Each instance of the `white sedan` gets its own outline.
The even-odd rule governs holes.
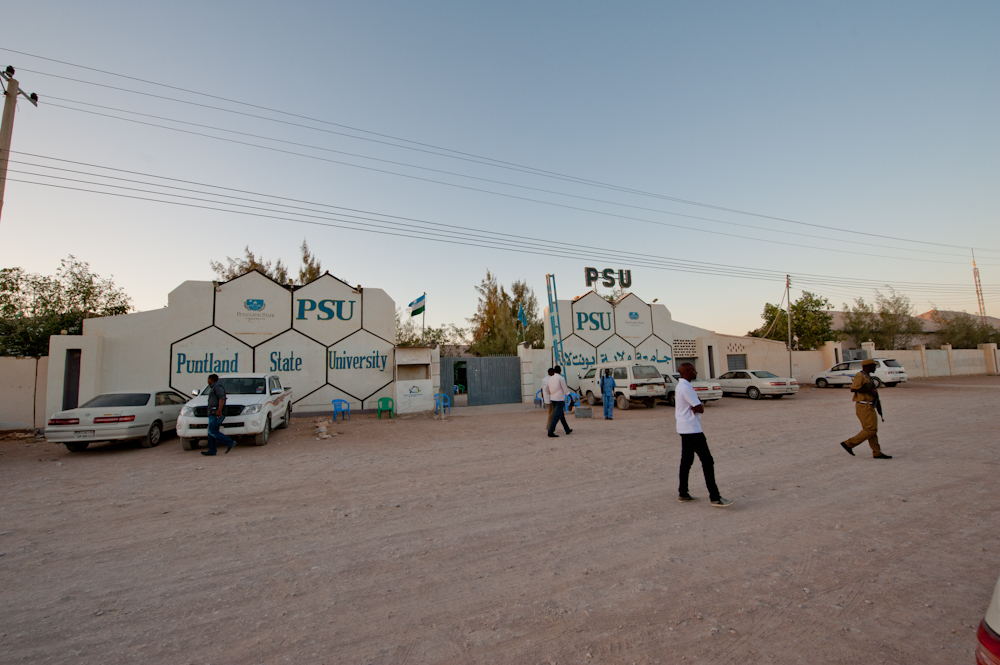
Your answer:
[[[721,399],[724,395],[720,384],[716,380],[706,381],[697,379],[690,382],[700,401],[704,403]],[[679,374],[672,374],[673,380],[671,384],[668,378],[666,402],[671,406],[675,405],[675,396],[676,386],[681,378]]]
[[[155,391],[134,391],[106,393],[95,397],[76,408],[55,413],[48,421],[45,433],[46,441],[65,444],[70,452],[82,452],[94,441],[140,439],[143,447],[150,448],[159,445],[164,432],[175,429],[178,416],[188,398],[171,390]]]
[[[857,373],[861,371],[861,361],[850,361],[838,364],[825,371],[814,375],[811,380],[818,388],[825,388],[831,386],[850,385]],[[876,358],[876,368],[872,375],[877,389],[883,384],[889,387],[893,387],[908,380],[906,372],[902,365],[894,359]]]
[[[767,395],[778,399],[786,395],[795,395],[799,390],[798,382],[794,379],[779,376],[764,370],[748,370],[729,371],[718,378],[717,383],[721,385],[724,394],[736,394],[745,395],[755,400]]]

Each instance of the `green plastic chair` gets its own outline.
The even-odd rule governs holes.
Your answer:
[[[377,414],[379,419],[381,419],[382,412],[387,411],[390,416],[394,418],[394,402],[392,398],[388,397],[383,397],[378,400],[378,405]]]

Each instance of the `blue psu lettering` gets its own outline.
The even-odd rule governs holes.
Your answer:
[[[193,359],[188,359],[185,353],[177,353],[176,373],[194,373],[198,374],[205,373],[234,373],[239,371],[238,366],[238,353],[234,353],[232,360],[224,359],[214,359],[214,353],[206,353],[203,358]]]
[[[387,355],[383,354],[379,354],[378,350],[373,350],[372,354],[360,356],[343,354],[338,355],[338,351],[328,351],[328,361],[329,369],[337,370],[364,369],[376,369],[381,372],[385,371],[387,363]]]
[[[343,321],[347,321],[353,318],[354,307],[355,301],[325,299],[318,301],[307,299],[298,299],[298,304],[296,320],[307,320],[307,312],[319,311],[315,316],[316,320],[323,321],[327,321],[336,318]],[[345,317],[345,303],[349,305]]]
[[[302,368],[302,358],[296,358],[294,352],[290,352],[288,357],[282,357],[281,351],[275,351],[270,354],[270,359],[271,365],[269,371],[276,372],[280,371],[284,372],[289,371],[300,371]]]

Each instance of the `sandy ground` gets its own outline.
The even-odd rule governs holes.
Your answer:
[[[782,401],[729,398],[708,407],[704,420],[723,495],[738,502],[729,510],[710,507],[697,462],[692,474],[693,504],[676,502],[679,444],[670,407],[616,412],[615,421],[570,419],[573,435],[546,439],[540,409],[457,409],[447,422],[426,419],[389,421],[357,416],[328,441],[315,441],[312,420],[300,419],[262,448],[244,445],[214,460],[183,450],[174,438],[149,451],[132,444],[103,445],[75,455],[52,443],[0,442],[0,662],[44,663],[972,663],[976,630],[1000,570],[997,409],[1000,377],[916,381],[884,392],[883,447],[895,460],[873,460],[866,446],[851,458],[836,444],[859,430],[846,390],[806,390]]]

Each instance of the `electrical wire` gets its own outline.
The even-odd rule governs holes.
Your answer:
[[[535,174],[583,183],[638,195],[653,197],[680,203],[760,218],[884,239],[942,247],[967,249],[963,246],[905,238],[816,224],[807,222],[675,197],[610,184],[514,163],[394,136],[386,134],[276,109],[149,80],[7,48],[0,48],[5,51],[25,56],[182,92],[225,102],[309,121],[343,128],[376,136],[479,160],[486,160],[500,167],[514,167],[518,170],[529,170]],[[69,79],[81,83],[109,87],[103,84],[26,69],[37,74]],[[116,88],[128,92],[145,95],[150,93],[121,88]],[[1000,252],[1000,249],[975,248],[985,252]],[[231,109],[213,107],[217,110],[233,113],[240,113]],[[172,101],[191,104],[186,100],[168,98]],[[276,121],[276,119],[261,118]]]

